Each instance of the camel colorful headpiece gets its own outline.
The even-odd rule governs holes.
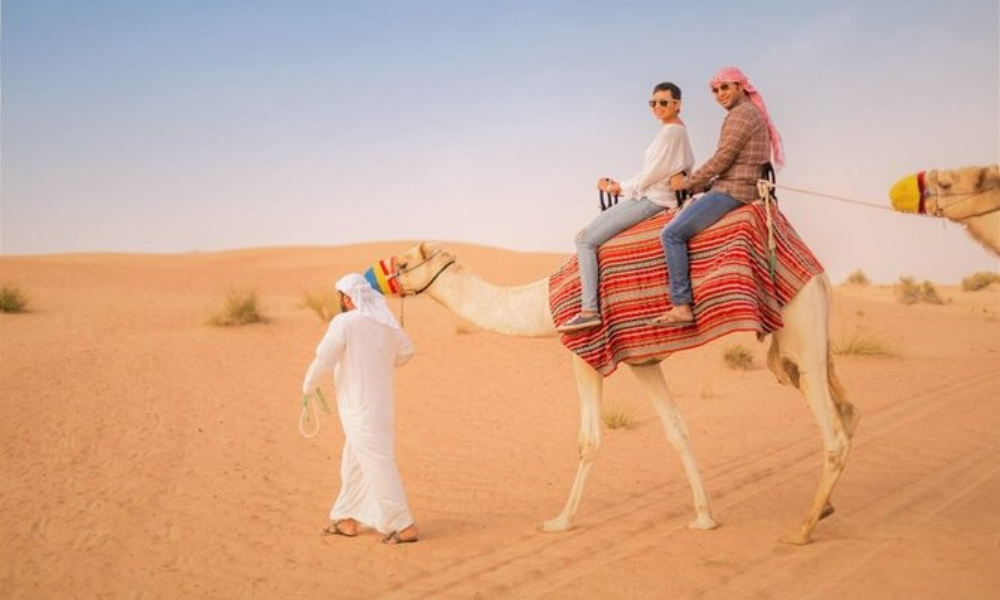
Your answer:
[[[402,289],[396,276],[397,271],[396,258],[392,257],[387,259],[383,259],[378,261],[365,271],[364,276],[373,288],[382,294],[387,296],[400,294]]]
[[[921,171],[915,174],[911,174],[896,182],[888,192],[894,209],[901,212],[916,213],[926,213],[925,204],[926,195],[925,180],[925,172]]]
[[[719,69],[710,81],[710,88],[714,88],[723,83],[739,83],[747,93],[751,101],[762,113],[767,124],[772,146],[772,160],[776,169],[782,167],[785,162],[782,139],[766,108],[762,95],[751,85],[747,77],[739,68],[731,66]]]

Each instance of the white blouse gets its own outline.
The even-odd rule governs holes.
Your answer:
[[[665,124],[646,150],[643,168],[637,175],[620,182],[623,199],[629,199],[645,197],[657,205],[671,208],[677,206],[675,194],[670,188],[669,180],[672,175],[685,171],[689,174],[693,171],[694,159],[685,125],[673,124]]]

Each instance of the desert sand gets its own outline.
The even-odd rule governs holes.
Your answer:
[[[836,356],[838,373],[862,416],[852,454],[833,498],[838,512],[818,525],[812,545],[797,548],[776,541],[795,528],[811,500],[823,459],[818,431],[798,391],[778,385],[764,365],[766,347],[749,334],[734,335],[666,360],[662,366],[691,431],[693,446],[722,526],[711,532],[686,528],[694,514],[690,488],[657,418],[624,366],[606,382],[605,406],[631,412],[632,428],[607,431],[572,532],[545,535],[534,528],[562,510],[576,468],[578,409],[569,356],[557,339],[511,339],[467,325],[425,296],[405,300],[405,326],[417,345],[417,358],[397,372],[398,460],[422,537],[420,543],[394,547],[379,544],[375,533],[349,539],[319,535],[339,486],[339,456],[343,435],[335,416],[325,419],[316,438],[299,436],[300,383],[326,324],[300,305],[304,292],[331,287],[336,277],[413,245],[399,242],[323,248],[291,248],[169,255],[0,256],[0,282],[13,282],[31,297],[30,313],[0,316],[0,599],[169,598],[796,599],[818,598],[941,599],[1000,598],[1000,292],[938,287],[947,304],[903,306],[886,286],[836,287],[831,325],[835,343],[862,336],[886,344],[893,356]],[[526,283],[553,273],[568,257],[450,244],[485,279],[504,284]],[[254,287],[269,323],[230,328],[207,325],[228,287]],[[753,350],[756,366],[745,372],[726,368],[721,353],[737,343]]]

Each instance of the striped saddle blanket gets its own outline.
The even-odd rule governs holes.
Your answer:
[[[813,277],[824,269],[775,205],[772,210],[776,257],[772,278],[767,239],[766,211],[761,202],[735,210],[688,242],[696,325],[683,327],[654,327],[647,322],[670,309],[667,266],[658,234],[673,216],[665,212],[645,220],[602,245],[598,253],[600,277],[599,297],[603,324],[599,327],[560,335],[562,343],[604,376],[614,373],[619,362],[640,363],[704,344],[721,336],[738,331],[755,331],[760,339],[783,326],[780,310]],[[550,308],[556,325],[566,322],[580,311],[581,292],[578,265],[575,256],[549,279]]]

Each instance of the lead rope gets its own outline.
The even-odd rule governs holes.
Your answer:
[[[769,270],[772,281],[775,277],[776,273],[776,243],[774,234],[773,217],[772,213],[773,207],[773,200],[772,190],[774,186],[771,182],[765,179],[758,179],[757,186],[759,196],[764,199],[766,219],[768,234],[768,246]]]
[[[885,210],[891,212],[897,212],[893,208],[879,204],[875,204],[851,198],[822,193],[807,189],[775,184],[762,180],[758,182],[758,190],[760,193],[761,187],[761,182],[766,183],[769,189],[779,189],[806,194],[858,205],[876,209]]]
[[[306,433],[305,423],[310,421],[309,410],[309,394],[303,394],[303,408],[300,414],[298,425],[300,434],[305,438],[311,438],[318,434],[320,427],[320,415],[319,413],[320,407],[325,414],[329,415],[330,411],[324,395],[320,388],[316,388],[316,392],[319,408],[314,407],[312,412],[314,413],[316,422],[314,430],[310,433]]]

